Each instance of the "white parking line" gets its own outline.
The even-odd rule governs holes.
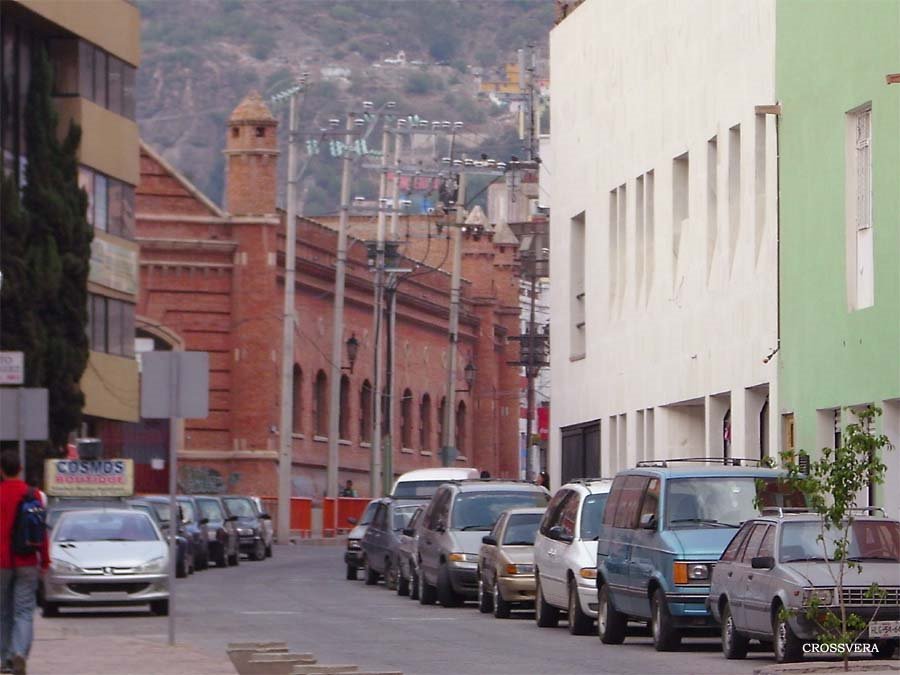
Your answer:
[[[251,615],[294,615],[301,614],[304,612],[296,611],[265,610],[260,610],[256,611],[243,611],[239,612],[240,614]]]

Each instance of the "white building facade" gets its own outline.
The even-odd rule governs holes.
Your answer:
[[[552,30],[550,39],[553,137],[545,156],[553,207],[551,211],[551,372],[554,385],[550,440],[550,474],[553,485],[577,475],[611,475],[643,459],[674,457],[762,457],[780,446],[778,423],[768,423],[778,407],[777,191],[776,122],[763,106],[775,105],[775,0],[697,0],[685,2],[587,0]]]

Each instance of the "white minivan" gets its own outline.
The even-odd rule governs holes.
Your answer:
[[[395,482],[391,492],[392,497],[400,499],[430,499],[441,484],[454,480],[478,479],[480,475],[480,470],[469,467],[437,467],[409,471],[401,475]]]

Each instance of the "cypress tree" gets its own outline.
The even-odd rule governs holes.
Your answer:
[[[30,303],[35,315],[34,341],[29,359],[33,366],[27,376],[30,386],[46,387],[49,392],[49,422],[51,447],[57,450],[65,445],[69,433],[81,424],[84,399],[79,382],[87,365],[89,346],[86,332],[87,318],[87,286],[93,231],[86,218],[87,196],[78,184],[77,152],[82,131],[73,122],[62,142],[57,137],[58,117],[52,101],[52,71],[45,49],[34,49],[32,59],[32,75],[27,94],[25,113],[25,133],[27,145],[27,163],[22,203],[27,215],[29,232],[25,257],[29,286],[17,290]]]

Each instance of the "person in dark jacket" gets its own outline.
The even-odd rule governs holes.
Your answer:
[[[32,488],[20,478],[21,466],[16,450],[6,450],[0,456],[0,471],[3,479],[0,483],[0,672],[24,675],[33,637],[33,615],[36,603],[36,594],[40,575],[48,569],[50,562],[48,541],[46,535],[37,552],[24,555],[16,554],[13,550],[13,540],[14,526],[21,501]],[[36,489],[35,495],[45,503],[47,499]]]

